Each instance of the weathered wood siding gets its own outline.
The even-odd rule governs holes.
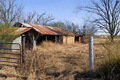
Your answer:
[[[21,46],[21,36],[20,36],[16,38],[12,43],[19,43]],[[12,45],[12,49],[18,49],[21,47],[18,45]],[[13,50],[13,51],[14,51],[15,50]]]
[[[75,37],[73,36],[63,36],[63,44],[73,44],[75,41]]]

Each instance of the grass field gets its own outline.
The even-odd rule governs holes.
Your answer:
[[[88,44],[76,43],[69,45],[56,44],[51,42],[44,42],[39,46],[37,46],[36,50],[27,50],[24,56],[25,57],[25,61],[24,64],[22,64],[20,68],[17,68],[16,72],[20,75],[29,77],[28,78],[28,80],[34,80],[38,79],[43,80],[88,80],[89,78],[84,76],[88,76]],[[108,52],[115,53],[117,53],[114,51],[117,51],[119,53],[116,49],[119,47],[117,46],[109,45],[109,41],[108,41],[105,39],[101,39],[97,38],[99,39],[94,39],[94,71],[96,71],[100,66],[102,64],[109,58],[108,56]],[[94,78],[94,80],[98,80],[98,78]],[[107,48],[109,49],[106,49]]]
[[[35,75],[41,79],[46,80],[48,78],[52,80],[60,80],[68,78],[71,78],[67,80],[74,80],[71,77],[75,76],[76,74],[84,71],[88,71],[88,44],[77,43],[69,45],[65,45],[57,44],[50,42],[43,42],[41,46],[37,46],[37,49],[33,51],[27,51],[26,54],[26,59],[25,65],[22,66],[21,70],[20,70],[23,75],[23,72],[22,72],[24,69],[24,75],[30,76],[29,75],[32,73],[36,73],[31,75]],[[103,60],[105,56],[103,52],[104,49],[102,45],[100,44],[105,43],[103,42],[107,40],[96,40],[95,38],[94,43],[94,65],[95,69],[97,68],[101,61],[102,60]]]

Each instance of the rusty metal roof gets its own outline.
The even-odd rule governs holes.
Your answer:
[[[55,27],[47,26],[43,25],[31,24],[25,23],[21,23],[21,25],[22,25],[24,29],[20,31],[22,32],[20,33],[23,33],[31,29],[32,28],[36,30],[38,32],[43,35],[63,35],[76,36],[74,34],[63,29],[62,29]],[[26,28],[26,29],[25,30],[25,28]]]
[[[27,27],[20,27],[18,28],[17,26],[17,28],[14,33],[16,34],[14,35],[18,35],[26,32],[30,30],[31,29],[33,28]]]
[[[47,28],[48,28],[53,31],[59,34],[60,35],[65,35],[74,36],[74,34],[63,29],[55,27],[48,26]]]
[[[42,25],[30,24],[28,25],[30,25],[38,32],[41,34],[46,35],[59,35],[57,33],[53,31],[48,28],[47,27],[47,26]]]

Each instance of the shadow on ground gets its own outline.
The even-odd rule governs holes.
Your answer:
[[[101,80],[98,74],[95,72],[83,71],[85,72],[76,72],[74,78],[74,80]]]

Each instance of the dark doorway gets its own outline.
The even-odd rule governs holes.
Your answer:
[[[39,45],[44,41],[48,41],[55,42],[59,43],[60,37],[57,35],[42,35],[37,39],[36,43],[37,41],[37,45]]]

